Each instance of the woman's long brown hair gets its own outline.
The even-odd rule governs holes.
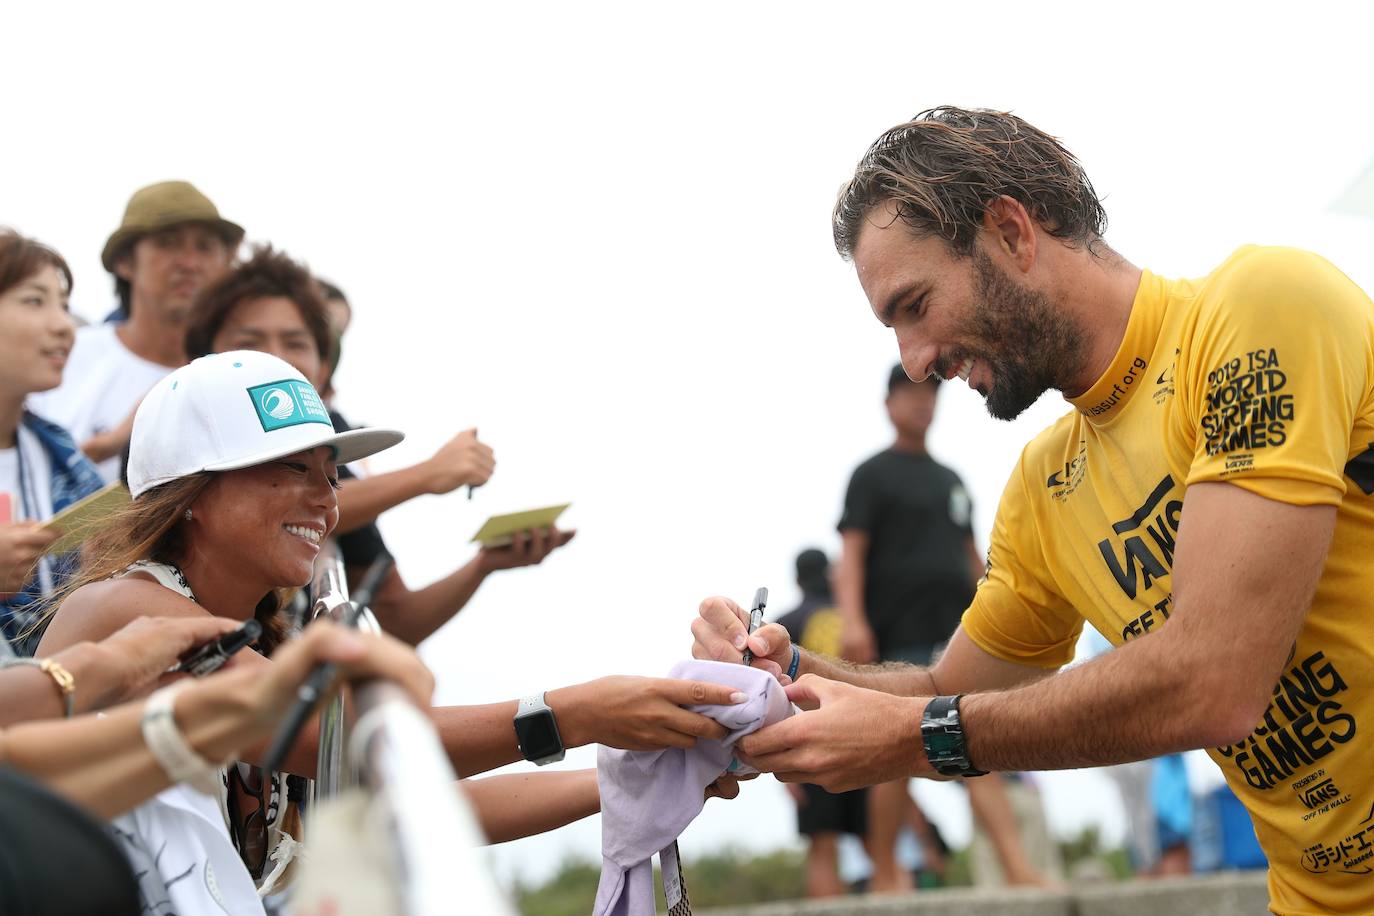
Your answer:
[[[184,523],[186,513],[217,475],[210,472],[201,472],[162,484],[146,492],[111,517],[83,543],[81,567],[71,578],[42,601],[40,616],[29,632],[43,628],[65,600],[83,586],[113,578],[136,562],[148,560],[179,566],[184,557]],[[279,612],[285,605],[284,594],[290,594],[292,588],[268,593],[257,605],[254,616],[264,627],[258,645],[268,655],[287,635],[288,623]]]

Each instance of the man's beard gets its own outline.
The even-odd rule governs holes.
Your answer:
[[[1013,420],[1050,388],[1060,388],[1062,379],[1074,372],[1083,356],[1086,335],[1075,321],[1056,310],[1046,294],[1024,287],[996,267],[985,253],[977,249],[972,254],[976,285],[970,330],[980,352],[969,355],[985,362],[994,380],[989,390],[982,391],[988,412],[997,419]]]

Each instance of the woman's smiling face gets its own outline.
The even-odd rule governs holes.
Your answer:
[[[7,395],[21,397],[28,393],[49,390],[61,384],[63,370],[74,341],[75,325],[68,311],[66,282],[57,269],[46,264],[39,271],[0,294],[0,391]]]
[[[266,589],[303,586],[311,580],[314,562],[323,541],[338,523],[337,470],[332,447],[322,446],[248,468],[219,473],[192,506],[192,519],[185,525],[187,552],[208,557],[218,566],[241,570],[245,579],[261,579]]]

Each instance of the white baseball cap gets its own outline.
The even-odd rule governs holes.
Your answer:
[[[138,407],[133,426],[127,472],[130,494],[135,498],[161,484],[201,472],[225,471],[249,467],[320,446],[331,446],[340,464],[366,457],[398,443],[405,437],[399,431],[372,427],[337,433],[321,398],[303,375],[281,359],[259,351],[230,351],[201,357],[172,372],[155,385]]]

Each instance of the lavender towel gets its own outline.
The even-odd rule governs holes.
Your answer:
[[[647,916],[656,912],[651,857],[671,844],[703,808],[705,788],[728,770],[745,774],[755,771],[735,761],[731,747],[738,738],[792,715],[793,709],[780,684],[768,673],[738,664],[696,660],[677,663],[668,677],[719,683],[736,687],[748,696],[747,702],[733,706],[705,705],[687,707],[719,722],[731,731],[723,740],[699,740],[693,748],[642,752],[598,748],[598,778],[601,797],[603,864],[593,916]]]

